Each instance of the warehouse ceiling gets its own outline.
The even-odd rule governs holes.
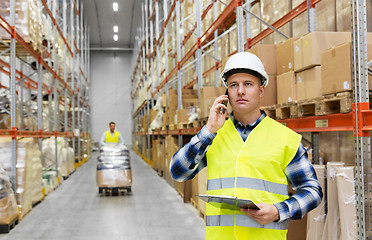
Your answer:
[[[137,29],[141,23],[141,5],[144,0],[82,0],[83,6],[83,12],[84,16],[87,20],[88,25],[90,29],[90,47],[93,49],[106,49],[119,48],[123,50],[129,50],[134,47],[135,37],[137,33]],[[118,41],[114,41],[114,35],[113,26],[118,25]],[[113,3],[118,2],[118,12],[113,12]]]

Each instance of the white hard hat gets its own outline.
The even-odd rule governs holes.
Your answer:
[[[261,84],[266,87],[268,85],[269,79],[267,74],[261,61],[256,55],[249,52],[240,52],[233,55],[228,59],[222,72],[220,76],[225,87],[227,88],[227,80],[233,73],[244,72],[248,73],[257,77],[261,79]]]

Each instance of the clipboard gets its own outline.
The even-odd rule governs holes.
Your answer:
[[[195,195],[198,197],[202,200],[217,207],[226,209],[235,210],[240,210],[240,208],[242,208],[260,210],[260,207],[250,199],[239,199],[236,197],[220,195],[214,195],[202,194],[200,195]]]

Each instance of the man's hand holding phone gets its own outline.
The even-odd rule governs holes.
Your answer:
[[[227,110],[228,95],[221,95],[215,100],[210,110],[208,121],[206,125],[207,129],[212,133],[216,133],[224,124],[226,118]]]

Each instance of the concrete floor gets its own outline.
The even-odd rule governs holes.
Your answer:
[[[82,166],[39,204],[8,234],[0,234],[0,240],[99,240],[129,240],[133,239],[137,240],[148,239],[174,240],[191,239],[196,240],[205,238],[205,228],[203,219],[199,217],[197,211],[189,204],[184,204],[181,198],[174,189],[167,184],[164,179],[160,177],[141,159],[131,151],[131,155],[133,179],[132,193],[121,196],[99,196],[96,184],[96,159],[97,153],[93,153],[92,159]]]

